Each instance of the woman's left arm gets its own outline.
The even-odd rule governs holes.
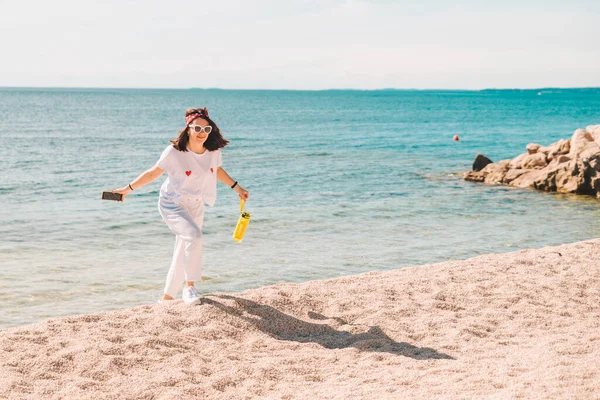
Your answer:
[[[247,201],[249,196],[249,192],[243,188],[238,184],[229,176],[225,170],[218,166],[217,171],[217,179],[230,187],[235,184],[234,189],[242,200]]]

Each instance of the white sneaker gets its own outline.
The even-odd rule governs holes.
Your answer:
[[[196,288],[193,286],[188,286],[183,289],[182,296],[183,301],[188,304],[198,304],[201,302],[200,295]]]

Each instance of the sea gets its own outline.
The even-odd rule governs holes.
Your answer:
[[[287,282],[301,282],[462,259],[488,253],[504,253],[600,237],[600,202],[595,198],[465,182],[460,174],[470,169],[477,152],[497,161],[521,155],[529,142],[545,145],[570,137],[576,129],[600,123],[600,89],[483,90],[479,91],[425,90],[345,90],[299,91],[192,89],[118,89],[0,88],[0,330],[62,316],[92,313],[156,303],[162,294],[175,239],[157,211],[158,191],[166,175],[129,195],[123,203],[101,200],[102,191],[120,188],[154,165],[169,142],[184,125],[184,111],[190,107],[206,107],[230,143],[223,151],[223,168],[251,194],[245,207],[252,215],[243,243],[231,240],[239,215],[239,198],[231,188],[219,183],[216,205],[206,209],[204,224],[203,280],[195,284],[203,295],[239,291]]]

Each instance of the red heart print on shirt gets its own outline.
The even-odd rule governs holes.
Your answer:
[[[189,175],[193,172],[190,170],[186,171],[185,172],[188,177],[189,176],[191,176]]]
[[[212,167],[210,169],[211,173],[215,172],[214,171]]]

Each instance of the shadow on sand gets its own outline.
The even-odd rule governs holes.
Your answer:
[[[385,352],[419,360],[436,359],[454,359],[453,357],[430,348],[418,347],[405,342],[396,342],[385,334],[379,327],[371,326],[366,332],[358,333],[352,333],[341,330],[337,330],[328,324],[307,322],[281,312],[273,307],[257,303],[253,301],[228,295],[216,295],[211,298],[203,297],[202,303],[214,306],[229,314],[234,315],[255,326],[261,331],[279,340],[294,341],[302,343],[316,343],[328,349],[339,349],[353,347],[362,351]],[[308,312],[309,317],[316,320],[332,320],[338,325],[354,325],[346,323],[343,319],[327,317],[313,312]],[[229,306],[213,299],[218,298],[235,301],[236,306]]]

